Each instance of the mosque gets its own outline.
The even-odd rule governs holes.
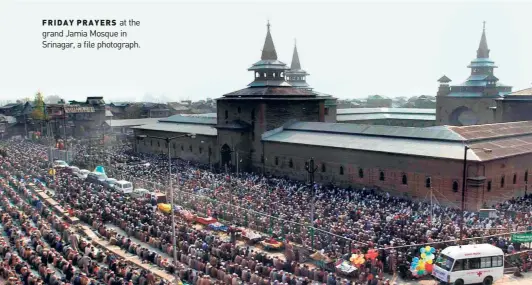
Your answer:
[[[532,122],[529,114],[511,114],[521,104],[528,105],[532,100],[532,89],[511,93],[511,87],[501,84],[493,73],[494,63],[490,58],[484,29],[477,56],[471,63],[472,74],[465,83],[451,86],[449,77],[443,76],[440,81],[436,114],[437,127],[409,127],[344,123],[337,123],[336,97],[315,91],[306,81],[308,74],[302,67],[296,46],[290,67],[278,59],[269,22],[260,60],[247,69],[253,74],[253,81],[245,88],[223,95],[217,99],[217,113],[212,116],[171,116],[150,124],[134,127],[135,135],[148,135],[145,139],[135,141],[135,151],[150,153],[169,153],[174,157],[200,162],[220,171],[256,172],[302,180],[309,178],[304,164],[313,156],[318,167],[314,177],[317,182],[345,186],[372,188],[411,199],[424,200],[430,195],[442,204],[460,206],[463,188],[466,194],[465,205],[467,209],[477,209],[527,192],[528,173],[532,166]],[[187,133],[195,133],[195,137],[175,138],[168,143],[164,139]]]

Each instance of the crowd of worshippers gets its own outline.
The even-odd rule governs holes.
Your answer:
[[[1,209],[0,216],[1,225],[5,233],[5,238],[0,238],[0,255],[3,259],[0,271],[0,276],[5,279],[7,284],[21,284],[28,285],[41,284],[60,285],[64,284],[85,285],[89,284],[126,285],[153,285],[157,284],[152,272],[136,269],[127,265],[124,260],[119,259],[116,255],[99,251],[90,243],[85,240],[80,240],[78,234],[49,209],[45,207],[26,189],[25,184],[11,177],[7,171],[2,170],[1,177],[8,177],[9,183],[0,184],[1,197],[0,204]],[[158,284],[163,285],[166,283],[162,280]]]
[[[289,223],[309,224],[311,196],[304,182],[250,173],[243,173],[239,175],[216,174],[188,161],[174,160],[172,164],[172,173],[180,173],[179,178],[174,174],[174,185],[178,185],[181,192],[199,193],[209,199],[189,198],[187,206],[200,211],[206,209],[214,216],[264,232],[270,232],[306,246],[324,250],[332,257],[338,257],[360,245],[386,247],[454,240],[460,238],[461,211],[455,208],[443,207],[434,203],[432,211],[430,204],[394,197],[367,189],[340,188],[333,185],[316,185],[317,190],[313,225],[323,231],[315,231],[313,240],[308,228]],[[126,145],[103,150],[99,153],[101,161],[111,161],[112,165],[107,170],[112,174],[130,179],[139,184],[143,181],[150,181],[156,184],[146,183],[146,187],[154,185],[168,185],[168,161],[164,155],[154,156],[133,153]],[[510,230],[514,232],[527,230],[528,225],[532,225],[532,193],[527,196],[515,198],[493,206],[498,212],[498,218],[480,218],[478,213],[466,212],[464,237],[478,237]],[[491,242],[495,241],[505,250],[519,249],[520,244],[512,244],[507,240],[494,237]],[[254,218],[252,214],[245,214],[247,208],[279,218],[272,224],[266,215]],[[129,163],[141,160],[150,164]],[[82,154],[84,145],[80,145],[78,149]],[[232,204],[240,207],[227,207]]]
[[[171,272],[178,271],[179,277],[194,284],[203,280],[203,284],[213,282],[238,283],[243,282],[250,283],[252,278],[260,284],[275,284],[279,283],[298,284],[307,284],[311,282],[321,282],[329,284],[347,284],[352,281],[342,280],[333,273],[329,273],[322,269],[310,269],[308,265],[299,263],[294,260],[282,260],[278,258],[273,258],[261,252],[256,252],[246,247],[241,247],[227,241],[223,241],[208,231],[196,230],[184,221],[180,220],[178,231],[178,254],[179,266],[175,269],[170,263],[166,268]],[[157,246],[167,254],[171,252],[170,239],[169,217],[155,210],[153,204],[140,200],[134,200],[129,197],[124,197],[113,191],[107,191],[100,185],[89,184],[77,179],[63,177],[58,180],[60,184],[56,189],[54,198],[66,206],[73,205],[78,211],[78,216],[116,244],[132,253],[136,253],[148,262],[160,265],[165,261],[153,251],[141,247],[125,237],[113,235],[113,229],[107,229],[103,226],[103,222],[111,222],[127,231],[131,236],[135,237],[152,246]],[[371,264],[368,264],[368,273],[367,278],[365,273],[360,275],[360,285],[372,279],[379,284],[388,284],[390,280],[384,280],[382,275],[371,275]],[[45,175],[41,177],[44,181],[51,182],[49,177]],[[21,164],[14,172],[21,170],[25,166]],[[22,148],[24,144],[19,144],[16,148]]]
[[[169,271],[178,271],[183,280],[207,283],[230,279],[232,283],[253,278],[267,284],[289,280],[289,284],[307,283],[311,280],[333,284],[351,281],[337,279],[334,274],[329,274],[321,269],[307,270],[300,270],[306,266],[295,260],[286,260],[278,270],[274,258],[222,240],[210,232],[194,229],[186,221],[179,219],[178,242],[179,267],[167,266]],[[60,177],[55,197],[65,206],[72,205],[78,212],[80,218],[122,247],[140,256],[148,262],[164,266],[167,261],[149,249],[141,246],[105,227],[104,223],[111,223],[125,230],[129,236],[134,237],[167,254],[172,253],[170,217],[155,210],[153,203],[120,195],[101,186],[86,183],[72,177]],[[427,211],[422,209],[426,205],[377,194],[371,191],[361,191],[331,187],[320,187],[318,193],[317,213],[315,223],[318,228],[340,229],[339,234],[357,240],[367,238],[369,246],[387,245],[418,242],[407,235],[417,228],[423,231],[422,220],[426,218]],[[301,202],[308,198],[300,183],[284,179],[245,174],[240,177],[234,177],[202,171],[187,162],[175,161],[174,170],[181,172],[180,188],[191,193],[203,189],[212,189],[203,193],[224,202],[234,198],[229,193],[245,207],[266,211],[267,205],[272,214],[288,211],[290,200],[295,205],[293,215],[304,220],[304,206]],[[497,227],[513,221],[523,224],[530,220],[530,200],[522,198],[509,201],[497,206],[504,215],[497,219],[482,220],[470,213],[467,220],[468,235],[479,234],[484,229]],[[31,173],[50,183],[52,178],[46,175],[46,150],[28,142],[10,146],[9,152],[28,156],[14,161],[14,173],[24,174]],[[386,283],[382,278],[382,271],[395,272],[404,267],[412,256],[407,253],[417,250],[413,247],[394,255],[392,251],[382,250],[378,260],[382,265],[368,263],[358,278],[363,283],[368,281]],[[139,177],[149,178],[158,182],[165,182],[165,163],[154,157],[141,158],[150,162],[150,166],[142,165],[121,168]],[[436,207],[434,225],[416,237],[429,241],[447,230],[443,226],[445,221],[457,222],[456,211],[447,217],[444,212],[449,209]],[[330,256],[348,258],[350,253],[342,239],[336,239],[327,247],[325,243],[335,238],[328,235],[316,235],[315,247],[322,249]],[[211,207],[214,217],[222,211],[207,200],[197,199],[191,206],[201,210]],[[287,231],[286,238],[302,244],[308,243],[308,234],[303,235],[294,228]],[[328,206],[325,199],[332,199],[337,204],[356,205],[355,210],[343,215],[341,208]],[[514,211],[525,210],[523,216],[514,218],[503,213],[509,209]],[[111,158],[128,159],[128,152],[111,153]],[[348,227],[349,222],[360,226],[361,232],[345,233],[354,230]],[[512,245],[503,239],[492,240],[505,248]],[[261,271],[250,269],[249,261],[260,264]],[[456,227],[449,227],[448,238],[456,231]],[[238,255],[246,260],[245,266],[238,262]],[[268,190],[270,194],[264,198],[264,190]],[[361,243],[352,248],[361,247],[368,248]],[[390,209],[390,204],[398,207]],[[416,216],[411,224],[411,216]],[[280,216],[291,219],[285,214]],[[385,243],[380,241],[389,238]]]

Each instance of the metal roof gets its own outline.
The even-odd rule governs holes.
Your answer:
[[[181,114],[182,116],[193,117],[202,117],[217,118],[217,113],[203,113],[201,114]]]
[[[211,136],[217,136],[217,130],[212,126],[203,124],[179,123],[160,122],[156,123],[150,124],[134,127],[132,129],[157,131],[179,133],[192,133],[200,135]]]
[[[506,96],[532,96],[532,88],[527,88],[525,89],[519,90],[511,93]]]
[[[256,80],[248,84],[249,87],[261,87],[274,86],[285,87],[289,87],[292,85],[283,79],[280,80]]]
[[[333,134],[321,132],[311,132],[286,130],[267,137],[262,140],[270,142],[296,144],[357,150],[420,156],[451,159],[463,159],[464,153],[464,146],[462,142],[444,141],[421,141],[414,139],[368,136],[362,134],[358,135],[352,134]],[[480,160],[474,153],[468,156],[468,160],[475,161]]]
[[[511,136],[528,135],[532,135],[532,121],[521,121],[519,122],[514,122],[491,124],[478,125],[466,126],[449,126],[448,128],[454,132],[460,135],[466,139],[471,141],[498,138],[506,137]]]
[[[406,138],[424,140],[464,141],[463,137],[447,128],[443,129],[409,127],[394,126],[374,125],[367,125],[343,123],[302,122],[297,122],[283,128],[286,130],[331,133],[338,134],[363,135],[383,137]]]
[[[290,80],[288,81],[291,86],[296,87],[309,87],[309,84],[305,81],[294,81]]]
[[[159,118],[143,118],[139,119],[125,119],[111,120],[107,120],[105,121],[107,125],[114,127],[128,127],[137,126],[154,123],[159,122],[157,121],[161,119]]]
[[[176,123],[200,124],[207,125],[215,125],[217,122],[216,118],[208,117],[201,117],[177,115],[174,115],[167,118],[159,119],[159,122]]]
[[[242,97],[240,96],[248,97],[279,96],[286,97],[286,96],[290,97],[291,96],[296,97],[300,96],[311,97],[317,96],[311,91],[299,88],[287,87],[251,87],[236,91],[223,95],[225,97]]]
[[[436,121],[436,116],[432,114],[391,114],[381,113],[373,114],[337,114],[337,121],[341,122],[344,121],[350,121],[373,120],[390,119],[407,120],[431,121]]]
[[[379,113],[402,114],[436,114],[436,109],[420,108],[346,108],[344,109],[338,109],[337,112],[338,115],[351,114],[367,114]]]

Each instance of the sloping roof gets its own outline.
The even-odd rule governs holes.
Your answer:
[[[430,121],[436,121],[436,116],[432,114],[397,114],[375,113],[371,113],[369,114],[347,114],[337,115],[337,121],[340,122],[354,121],[375,120],[393,119],[402,120],[407,120]]]
[[[161,119],[159,118],[142,118],[140,119],[130,119],[110,120],[106,120],[106,124],[113,127],[128,127],[137,126],[154,123]]]
[[[412,127],[389,126],[377,125],[365,125],[342,123],[303,122],[297,122],[283,128],[286,130],[314,132],[320,132],[332,134],[342,134],[376,136],[383,137],[405,138],[425,140],[465,141],[463,137],[447,128],[443,129],[422,128]]]
[[[506,137],[511,136],[527,135],[528,134],[532,135],[532,121],[522,121],[520,122],[513,122],[467,126],[448,126],[449,129],[465,138],[466,139],[471,141],[489,139]]]
[[[424,128],[417,128],[386,126],[375,126],[332,123],[322,123],[296,122],[267,133],[262,137],[263,141],[270,142],[309,145],[320,147],[329,147],[378,152],[452,159],[463,159],[465,145],[472,147],[468,151],[468,160],[475,161],[483,161],[496,159],[528,153],[532,153],[532,121],[516,122],[470,126],[439,126]]]
[[[181,123],[161,122],[157,122],[159,123],[155,123],[134,127],[131,129],[145,130],[149,130],[166,132],[179,133],[191,133],[200,135],[211,136],[217,136],[217,129],[210,125],[201,124]]]
[[[428,108],[347,108],[343,109],[337,109],[337,115],[358,114],[379,114],[381,113],[388,114],[436,114],[436,109]]]
[[[106,109],[105,112],[105,116],[108,117],[113,117],[114,116],[112,112],[111,111]]]
[[[528,88],[516,91],[509,94],[506,96],[532,96],[532,87],[530,88]]]
[[[204,117],[194,116],[174,115],[167,118],[159,119],[159,122],[175,123],[196,124],[209,125],[213,125],[217,124],[217,122],[216,117],[212,118],[213,117],[203,116]]]
[[[422,141],[414,139],[406,139],[408,138],[399,139],[391,137],[369,136],[358,134],[333,134],[321,132],[310,132],[290,130],[286,130],[274,134],[263,139],[264,141],[270,142],[308,145],[320,147],[329,147],[356,150],[419,156],[452,159],[463,159],[464,151],[464,147],[461,142],[445,141]],[[475,154],[471,154],[468,158],[473,161],[479,160]]]
[[[275,96],[281,96],[284,97],[291,96],[295,97],[300,96],[316,97],[315,93],[304,89],[289,87],[251,87],[232,92],[224,95],[224,97],[239,97],[243,96],[252,97]]]
[[[203,113],[199,114],[181,114],[182,116],[193,117],[204,117],[213,118],[217,118],[217,113]]]

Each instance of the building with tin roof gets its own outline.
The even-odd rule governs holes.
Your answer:
[[[313,156],[318,167],[315,178],[318,183],[363,187],[386,191],[390,194],[420,200],[426,199],[430,193],[443,205],[460,206],[462,189],[466,194],[466,209],[476,209],[525,193],[528,189],[528,173],[532,165],[532,121],[466,126],[448,126],[416,127],[358,124],[352,123],[373,120],[415,120],[433,122],[438,113],[433,109],[365,108],[336,110],[335,97],[314,91],[306,82],[307,73],[301,69],[296,47],[291,67],[278,60],[269,25],[260,60],[250,67],[254,79],[246,88],[227,93],[216,100],[217,112],[203,115],[176,115],[150,123],[132,127],[136,135],[147,135],[152,137],[135,140],[135,147],[138,152],[165,154],[206,164],[218,171],[248,171],[303,180],[309,176],[304,164]],[[195,137],[184,137],[167,142],[163,139],[193,132]],[[451,81],[444,76],[439,82],[447,84]],[[335,114],[332,120],[327,120],[327,112]],[[480,51],[480,58],[486,58],[486,51]],[[486,75],[486,80],[495,80]],[[297,79],[287,77],[302,77]]]

